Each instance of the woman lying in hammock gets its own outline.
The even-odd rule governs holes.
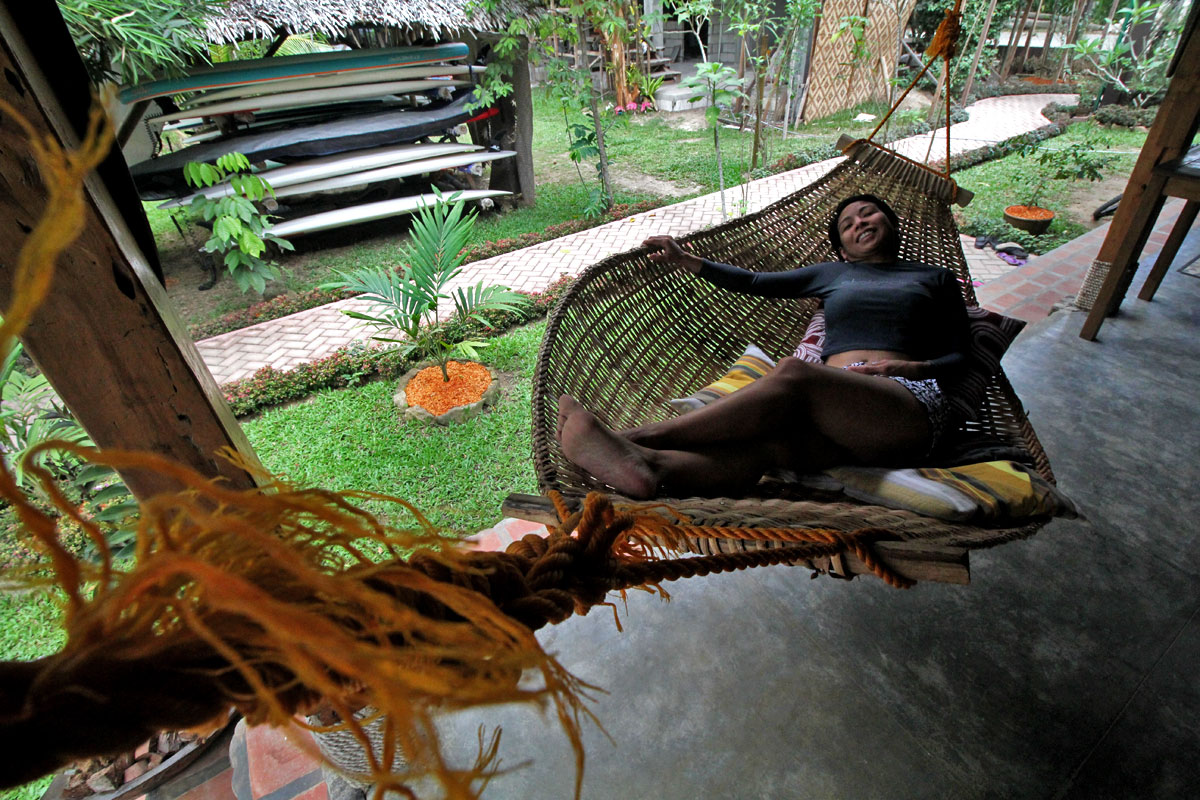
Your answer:
[[[826,318],[824,365],[787,357],[761,379],[706,406],[676,418],[623,431],[612,431],[568,394],[559,397],[557,435],[567,459],[629,497],[722,495],[746,490],[773,467],[812,471],[843,464],[886,466],[916,463],[934,447],[948,420],[947,402],[939,381],[953,376],[965,363],[969,328],[962,294],[952,271],[897,259],[900,248],[897,215],[884,201],[868,194],[842,200],[831,218],[828,236],[843,259],[779,273],[757,273],[702,259],[685,251],[670,235],[647,238],[651,261],[680,267],[721,288],[759,296],[783,298],[814,297],[823,300]]]

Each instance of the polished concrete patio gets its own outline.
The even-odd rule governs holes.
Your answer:
[[[1200,504],[1195,493],[1200,437],[1196,408],[1200,382],[1200,280],[1179,270],[1200,256],[1200,230],[1194,230],[1152,304],[1130,299],[1093,344],[1077,337],[1085,315],[1061,310],[1027,328],[1006,357],[1005,364],[1053,461],[1061,487],[1079,503],[1088,520],[1054,522],[1033,539],[974,554],[970,587],[925,584],[900,592],[873,580],[810,580],[807,571],[773,568],[671,584],[672,602],[632,592],[619,634],[606,608],[543,631],[539,638],[577,675],[608,690],[592,707],[612,738],[589,726],[584,798],[1161,798],[1200,797],[1200,620]],[[497,713],[464,715],[446,722],[453,749],[465,758],[474,751],[477,725],[502,724],[504,764],[533,763],[493,780],[487,798],[565,798],[572,794],[573,761],[556,724],[524,709],[502,709]]]

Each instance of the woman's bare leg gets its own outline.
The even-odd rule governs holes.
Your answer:
[[[761,379],[702,408],[674,418],[623,431],[621,435],[639,446],[659,450],[688,450],[756,440],[786,441],[794,448],[798,462],[827,462],[818,467],[845,461],[872,464],[897,463],[917,457],[927,449],[930,432],[924,406],[903,386],[890,380],[786,358]]]
[[[790,449],[782,443],[766,441],[719,445],[695,450],[657,450],[636,445],[606,427],[589,411],[568,395],[559,398],[559,440],[568,459],[594,476],[630,497],[644,499],[663,494],[686,496],[695,494],[710,495],[743,490],[755,484],[767,469],[779,465],[789,457]]]

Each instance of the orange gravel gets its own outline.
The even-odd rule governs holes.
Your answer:
[[[1014,205],[1005,209],[1010,215],[1024,219],[1035,220],[1050,219],[1054,217],[1054,212],[1037,206]]]
[[[481,399],[492,379],[488,370],[478,363],[449,361],[447,368],[450,378],[448,382],[443,380],[442,372],[436,365],[425,368],[412,378],[405,388],[406,398],[410,405],[418,405],[437,417],[455,407],[472,403]]]

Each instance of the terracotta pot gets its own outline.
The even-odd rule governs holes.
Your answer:
[[[499,395],[500,385],[496,372],[484,365],[492,379],[479,400],[463,405],[456,406],[441,414],[434,414],[419,405],[410,404],[406,395],[406,387],[414,377],[429,368],[437,369],[436,365],[431,362],[421,364],[408,372],[401,378],[393,398],[395,404],[402,413],[404,420],[421,420],[443,425],[461,422],[475,417],[486,408],[494,404]]]
[[[1012,226],[1035,235],[1040,235],[1048,229],[1054,218],[1054,212],[1043,209],[1049,216],[1033,219],[1010,213],[1016,210],[1026,208],[1026,206],[1013,205],[1006,208],[1003,213],[1004,220]]]

